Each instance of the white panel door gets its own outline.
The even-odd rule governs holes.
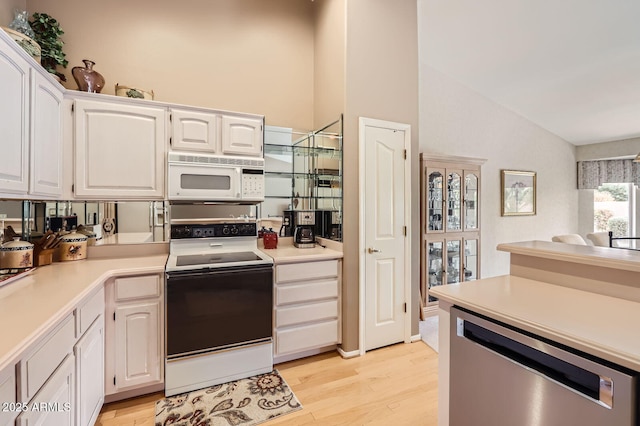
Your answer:
[[[75,125],[74,129],[75,145],[75,196],[83,198],[118,199],[128,198],[143,199],[164,199],[164,171],[166,142],[165,133],[165,109],[160,107],[141,106],[122,103],[75,99]]]
[[[89,426],[94,424],[101,409],[104,401],[104,317],[101,315],[81,338],[75,346],[76,368],[77,385],[76,392],[76,396],[77,422],[78,426]]]
[[[212,113],[177,109],[173,108],[171,111],[171,141],[170,145],[172,150],[183,150],[204,152],[214,154],[218,149],[218,129],[217,125],[216,114]]]
[[[30,168],[31,174],[29,193],[33,195],[40,195],[48,197],[61,197],[63,192],[63,177],[62,110],[63,94],[60,86],[56,86],[36,71],[32,69],[31,88],[31,164]]]
[[[222,116],[222,152],[225,154],[239,155],[262,156],[263,144],[263,120],[256,118],[252,118],[229,116]]]
[[[0,141],[0,193],[11,193],[26,194],[28,190],[29,118],[29,65],[13,49],[0,39]]]
[[[161,355],[160,340],[161,326],[159,322],[160,302],[156,300],[154,301],[118,306],[115,311],[116,318],[115,323],[115,387],[120,390],[130,387],[161,381]]]
[[[406,314],[405,276],[404,195],[404,180],[405,172],[404,145],[405,137],[404,132],[380,127],[367,126],[365,132],[365,164],[360,166],[365,168],[365,209],[364,224],[365,258],[365,349],[369,350],[399,342],[404,341]]]

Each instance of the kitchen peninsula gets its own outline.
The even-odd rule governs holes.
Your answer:
[[[464,319],[456,318],[455,309],[461,308],[464,316],[470,313],[482,318],[482,322],[500,325],[518,332],[512,334],[531,336],[556,348],[562,348],[625,371],[635,378],[640,370],[640,341],[637,326],[640,321],[640,252],[602,247],[581,246],[541,241],[500,244],[498,250],[510,252],[510,275],[496,277],[435,288],[432,293],[439,298],[439,337],[440,341],[439,388],[439,425],[457,424],[451,416],[458,409],[458,402],[450,391],[454,385],[456,346],[453,342],[461,336],[467,337]],[[637,381],[632,383],[632,390],[626,393],[620,385],[611,397],[612,406],[619,409],[625,406],[621,398],[635,399],[631,406],[637,405]],[[558,403],[568,408],[576,392],[565,392],[557,399]],[[578,397],[586,401],[585,411],[606,403],[599,401],[597,395],[591,398]],[[532,402],[539,395],[534,392],[510,387],[512,396],[520,392]],[[540,407],[529,406],[538,415],[548,414]],[[495,387],[502,388],[500,378],[495,376]],[[475,371],[481,371],[484,366],[475,366]],[[468,376],[469,384],[477,378]],[[503,363],[507,369],[514,363]],[[556,388],[565,386],[553,382]]]

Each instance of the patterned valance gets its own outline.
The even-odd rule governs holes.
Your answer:
[[[596,189],[604,183],[633,183],[640,186],[640,163],[634,162],[630,159],[622,160],[578,161],[578,189]]]

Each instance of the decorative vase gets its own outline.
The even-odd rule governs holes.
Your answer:
[[[100,93],[105,83],[104,77],[92,68],[96,63],[90,60],[84,59],[85,68],[77,66],[72,68],[72,74],[77,84],[80,91]]]

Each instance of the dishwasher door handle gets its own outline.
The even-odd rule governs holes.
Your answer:
[[[613,408],[614,390],[614,378],[595,372],[603,365],[594,363],[599,368],[591,368],[586,365],[577,365],[570,359],[562,359],[558,354],[546,352],[544,348],[553,348],[550,352],[562,350],[528,334],[517,334],[517,339],[512,335],[508,336],[504,335],[518,331],[505,329],[505,334],[493,327],[503,328],[499,326],[484,320],[478,321],[456,317],[456,330],[452,332],[460,338],[466,339],[506,358],[518,365],[530,370],[534,370],[541,376],[570,388],[609,409]]]

